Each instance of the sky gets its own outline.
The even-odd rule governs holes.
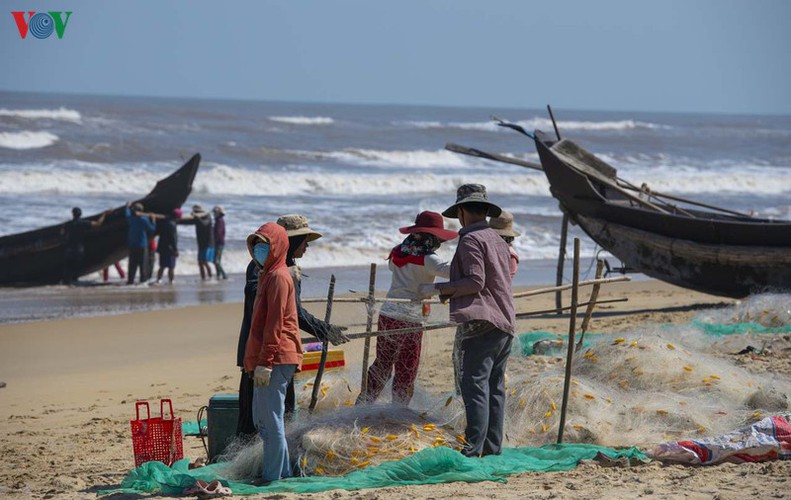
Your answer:
[[[0,12],[0,91],[14,91],[287,101],[538,108],[550,103],[557,108],[588,110],[733,113],[740,114],[791,114],[791,1],[783,0],[512,0],[304,0],[209,1],[205,0],[62,0],[36,1],[4,0]],[[12,11],[72,11],[62,38],[21,38]]]

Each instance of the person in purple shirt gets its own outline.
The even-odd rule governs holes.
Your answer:
[[[427,285],[420,290],[426,295],[439,294],[442,301],[450,299],[450,319],[460,325],[457,332],[459,348],[459,388],[465,407],[466,419],[465,442],[462,453],[469,457],[501,454],[505,411],[505,370],[515,331],[515,319],[510,272],[510,254],[507,243],[487,224],[487,216],[498,217],[502,210],[487,198],[485,186],[478,184],[465,184],[458,188],[456,203],[443,212],[444,217],[459,219],[462,227],[456,252],[451,262],[449,282]]]
[[[222,266],[221,260],[223,251],[225,244],[226,227],[224,217],[225,215],[224,208],[218,205],[213,208],[214,220],[214,262],[217,279],[227,279],[227,275]]]

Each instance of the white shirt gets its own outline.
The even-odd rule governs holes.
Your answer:
[[[385,302],[380,309],[380,313],[395,319],[417,323],[421,323],[423,319],[421,301],[424,297],[419,294],[419,286],[423,284],[431,284],[437,276],[448,279],[450,271],[450,263],[443,260],[435,254],[429,254],[424,257],[424,266],[408,263],[401,267],[396,266],[390,259],[389,268],[392,273],[392,279],[390,288],[387,294],[387,298],[398,298],[411,299],[416,302]]]

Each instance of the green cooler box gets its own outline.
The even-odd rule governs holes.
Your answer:
[[[239,405],[238,394],[216,394],[210,398],[207,414],[208,436],[208,446],[209,462],[213,463],[217,457],[223,453],[227,445],[235,439],[239,412]]]

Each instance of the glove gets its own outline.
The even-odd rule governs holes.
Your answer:
[[[421,296],[426,297],[430,297],[438,294],[439,292],[434,283],[429,284],[423,284],[419,285],[418,291]]]
[[[335,325],[331,325],[327,333],[327,340],[335,346],[346,343],[350,340],[346,335],[341,332],[346,331],[348,327]]]
[[[256,366],[253,377],[254,387],[265,387],[269,385],[271,377],[272,369],[261,366]]]

